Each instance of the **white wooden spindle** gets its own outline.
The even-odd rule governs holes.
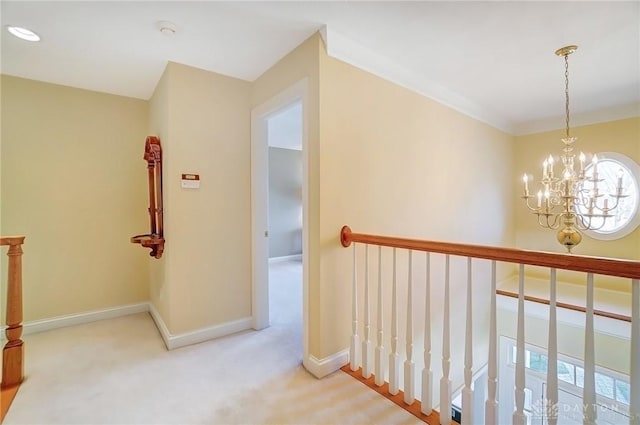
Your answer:
[[[421,412],[426,415],[430,415],[432,412],[432,381],[431,358],[431,318],[430,299],[431,295],[430,282],[430,253],[426,252],[426,257],[425,305],[424,349],[424,367],[422,373],[422,387],[421,408]]]
[[[415,381],[414,377],[415,365],[412,359],[413,355],[413,320],[412,297],[412,251],[409,249],[408,256],[408,279],[407,302],[406,335],[406,359],[404,363],[404,400],[405,404],[413,404],[415,400]]]
[[[515,379],[515,401],[516,407],[513,416],[513,425],[526,425],[526,418],[524,414],[525,386],[525,346],[524,323],[524,265],[520,263],[519,270],[519,283],[518,302],[517,325],[517,349]]]
[[[383,360],[384,344],[383,340],[384,336],[383,329],[383,302],[382,279],[382,262],[381,251],[382,247],[378,245],[378,272],[377,317],[377,344],[375,352],[375,384],[381,387],[384,383],[384,377],[385,373]]]
[[[353,247],[353,259],[352,263],[353,270],[352,293],[352,333],[350,343],[350,369],[355,372],[359,366],[359,355],[360,343],[358,333],[358,323],[357,284],[357,278],[356,245],[354,242]]]
[[[443,333],[442,356],[442,367],[443,375],[440,382],[440,425],[451,425],[451,381],[449,377],[450,371],[450,298],[449,290],[450,272],[450,257],[447,253],[445,257],[445,271],[444,294],[443,317]]]
[[[632,313],[631,336],[631,356],[630,373],[630,404],[629,410],[630,418],[630,425],[640,425],[640,280],[634,279],[632,282]]]
[[[396,249],[394,246],[393,251],[393,260],[392,299],[391,328],[391,351],[389,355],[389,394],[396,395],[399,391],[399,356],[397,351],[398,335],[397,299],[396,256]]]
[[[585,321],[584,377],[583,400],[584,409],[583,422],[584,425],[595,425],[597,417],[596,397],[595,386],[595,357],[594,334],[593,277],[593,273],[587,273],[587,297]]]
[[[465,347],[464,372],[464,387],[462,391],[462,425],[473,425],[473,391],[471,387],[472,383],[473,349],[472,350],[473,343],[472,320],[473,322],[472,311],[472,257],[467,257],[467,283],[466,316]]]
[[[546,397],[543,404],[544,410],[544,416],[546,417],[548,425],[557,425],[557,419],[558,397],[557,354],[558,350],[557,339],[557,318],[556,295],[556,268],[550,269],[550,292],[549,315],[548,342],[548,367],[547,374]]]
[[[371,361],[371,345],[370,332],[371,328],[370,317],[370,307],[369,300],[370,302],[369,286],[369,247],[368,243],[365,247],[365,274],[364,297],[364,339],[362,343],[362,375],[366,380],[370,377],[372,372]]]
[[[489,339],[488,370],[487,399],[485,403],[485,425],[496,425],[498,412],[497,391],[497,340],[496,295],[496,261],[491,261],[491,289]]]

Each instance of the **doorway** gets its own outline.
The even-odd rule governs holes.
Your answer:
[[[308,282],[307,266],[308,262],[308,238],[307,189],[308,185],[307,156],[307,81],[305,78],[252,110],[251,158],[252,162],[251,190],[252,204],[252,306],[253,328],[257,330],[267,328],[271,323],[270,293],[277,288],[271,288],[269,276],[269,259],[273,257],[272,263],[298,261],[301,280],[301,294],[284,302],[297,302],[294,308],[301,310],[302,320],[302,330],[303,359],[308,358],[308,310],[307,306]],[[279,194],[280,198],[272,200],[281,204],[276,208],[270,207],[270,181],[283,177],[270,174],[270,157],[278,156],[280,161],[297,157],[300,168],[298,178],[299,182],[297,189],[289,187]],[[278,140],[278,131],[293,134],[297,132],[297,137],[285,137],[288,141]],[[279,215],[270,220],[270,209],[272,214]],[[288,164],[291,169],[296,165]],[[294,184],[290,181],[287,185]],[[274,153],[270,155],[272,148]]]

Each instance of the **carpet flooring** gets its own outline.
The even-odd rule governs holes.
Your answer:
[[[418,419],[341,371],[318,380],[302,368],[301,281],[301,263],[289,262],[270,265],[271,327],[261,331],[249,331],[168,352],[150,316],[143,313],[25,336],[26,378],[5,419],[4,424],[338,424],[421,424]]]

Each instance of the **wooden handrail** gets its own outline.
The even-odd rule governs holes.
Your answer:
[[[633,319],[629,316],[621,314],[609,312],[603,310],[593,309],[593,315],[614,319],[631,323]],[[586,312],[586,308],[581,306],[562,302],[556,302],[556,307],[584,313]],[[550,301],[544,298],[525,295],[523,300],[546,305],[550,305]],[[496,289],[496,294],[517,299],[518,295],[517,293],[500,289]]]
[[[5,333],[8,341],[3,348],[2,381],[1,385],[3,388],[17,385],[22,382],[24,373],[24,356],[22,336],[22,322],[23,318],[22,303],[22,245],[26,236],[13,236],[11,237],[0,237],[0,246],[9,246],[7,254],[9,258],[8,265],[7,302],[6,324],[7,326]]]
[[[640,261],[588,256],[560,253],[556,253],[489,246],[454,243],[401,238],[357,233],[353,233],[347,225],[342,227],[340,237],[342,246],[347,247],[353,242],[377,245],[429,252],[484,259],[513,263],[584,272],[635,279],[640,279]]]

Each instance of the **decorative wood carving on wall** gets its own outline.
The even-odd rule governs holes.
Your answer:
[[[163,209],[162,186],[162,151],[160,141],[156,136],[147,136],[145,143],[145,147],[144,160],[147,161],[149,192],[150,233],[133,236],[130,242],[140,244],[144,247],[152,249],[149,255],[157,259],[161,258],[164,248],[165,241],[163,233]]]

